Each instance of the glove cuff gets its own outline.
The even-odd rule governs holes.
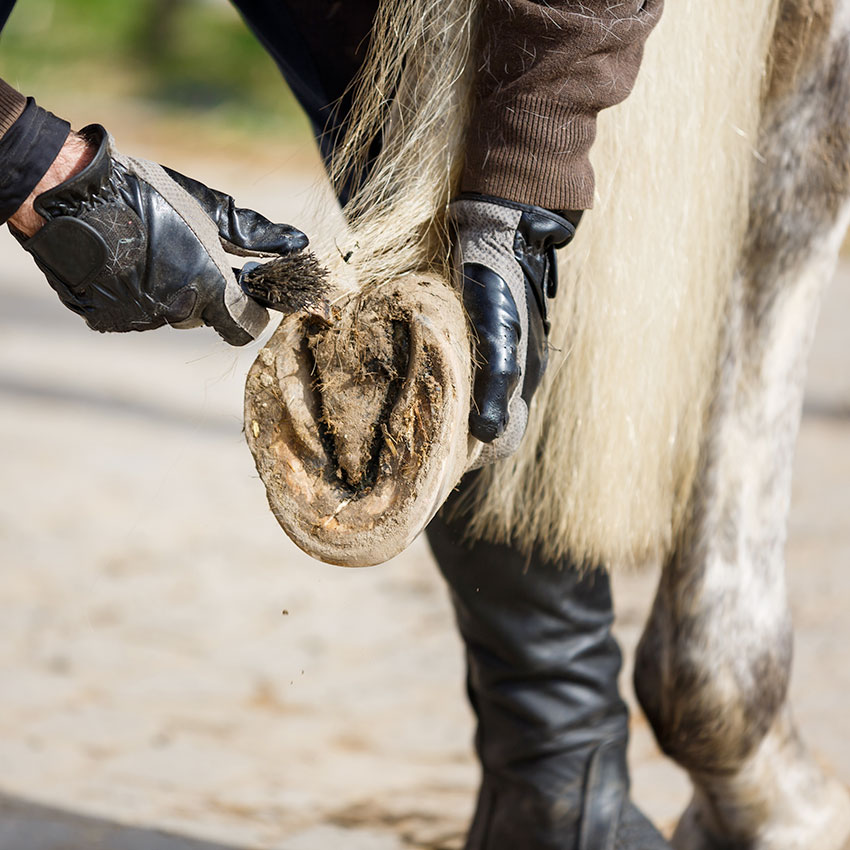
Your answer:
[[[558,249],[564,247],[571,242],[575,235],[578,221],[581,217],[581,211],[567,211],[569,219],[564,213],[550,210],[534,205],[526,204],[483,194],[466,192],[460,194],[452,201],[470,201],[496,205],[520,211],[524,214],[523,218],[530,219],[534,225],[530,230],[538,241],[534,248],[545,248],[552,247]]]
[[[49,221],[60,216],[77,215],[82,211],[115,196],[115,190],[111,157],[111,137],[101,125],[89,125],[81,131],[80,135],[97,148],[96,152],[91,162],[78,173],[56,186],[37,196],[33,204],[34,211]]]

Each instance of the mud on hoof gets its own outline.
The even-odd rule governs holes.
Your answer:
[[[245,400],[245,432],[274,515],[290,538],[305,552],[325,562],[347,566],[365,566],[380,563],[401,552],[425,526],[463,474],[474,442],[468,436],[471,360],[466,321],[456,293],[441,281],[420,275],[350,295],[334,307],[329,320],[302,312],[287,317],[260,353],[248,375]]]

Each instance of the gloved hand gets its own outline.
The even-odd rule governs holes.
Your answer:
[[[236,208],[232,198],[154,163],[118,154],[108,133],[100,125],[91,125],[81,132],[98,149],[91,163],[74,177],[36,197],[33,207],[47,222],[29,240],[16,233],[66,307],[81,315],[92,329],[100,331],[148,330],[168,324],[182,328],[210,325],[230,344],[242,345],[257,337],[269,321],[266,310],[243,293],[225,252],[241,255],[272,256],[296,252],[308,244],[306,235],[287,225],[274,224],[254,211]]]
[[[564,246],[573,238],[576,226],[559,213],[490,196],[463,194],[450,204],[450,219],[455,230],[456,260],[463,301],[475,335],[478,361],[473,394],[474,407],[469,418],[470,434],[487,444],[479,463],[489,462],[514,453],[526,428],[530,401],[542,378],[548,359],[548,300],[557,293],[556,249]],[[581,213],[570,214],[576,223]]]

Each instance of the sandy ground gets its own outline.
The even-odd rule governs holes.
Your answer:
[[[209,332],[175,332],[107,337],[91,333],[62,306],[6,232],[0,235],[0,617],[0,850],[233,850],[245,848],[284,850],[460,848],[478,774],[471,753],[472,719],[464,701],[462,658],[444,588],[422,540],[394,562],[371,570],[347,571],[313,562],[290,545],[269,512],[240,429],[242,381],[257,347],[235,353]],[[850,338],[850,266],[830,290],[814,357],[797,467],[788,555],[797,640],[793,695],[798,719],[813,750],[845,781],[850,781],[847,696],[850,691],[850,572],[843,569],[850,553]],[[315,172],[309,160],[241,165],[197,158],[188,143],[170,162],[281,219],[301,225]],[[636,800],[668,830],[689,796],[686,777],[657,753],[644,720],[634,712],[631,758]],[[654,575],[618,581],[618,632],[630,653],[652,594]]]

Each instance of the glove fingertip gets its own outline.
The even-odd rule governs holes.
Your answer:
[[[225,341],[230,345],[234,347],[242,347],[254,341],[254,338],[246,332],[240,330],[238,334],[233,334],[225,336],[224,334],[220,334]]]
[[[278,253],[284,254],[287,253],[293,253],[305,249],[309,244],[309,238],[302,232],[292,228],[287,233],[282,236]]]
[[[270,319],[269,313],[263,306],[247,296],[235,281],[226,285],[223,302],[212,304],[203,316],[205,323],[213,327],[222,338],[230,345],[240,347],[252,342],[260,336],[266,328]]]
[[[475,411],[471,411],[469,418],[469,427],[471,435],[480,441],[486,443],[490,443],[494,441],[504,434],[507,426],[507,419],[503,416],[497,418],[490,416],[483,416]]]
[[[213,327],[220,337],[228,344],[235,347],[242,347],[253,341],[254,337],[245,330],[234,323],[225,327],[221,323]]]

